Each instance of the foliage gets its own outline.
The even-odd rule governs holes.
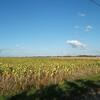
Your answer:
[[[0,95],[6,95],[4,96],[10,95],[14,95],[22,92],[25,91],[33,89],[34,90],[40,89],[42,87],[48,86],[54,84],[54,85],[58,84],[62,84],[63,81],[66,80],[68,81],[83,78],[90,75],[99,73],[100,71],[100,60],[97,58],[73,58],[75,57],[71,58],[49,58],[51,57],[44,58],[38,57],[36,58],[0,58]],[[66,85],[63,85],[62,90],[65,91],[67,91],[63,89],[65,89]],[[58,88],[57,88],[58,90],[60,89]],[[60,93],[56,94],[59,95],[59,94]]]

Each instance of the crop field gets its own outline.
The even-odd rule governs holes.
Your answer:
[[[58,85],[64,84],[65,81],[71,81],[76,80],[85,79],[85,77],[94,76],[99,74],[100,72],[100,59],[98,58],[90,58],[92,57],[84,58],[80,57],[76,58],[72,57],[68,58],[60,57],[41,57],[27,58],[29,57],[23,58],[17,58],[15,57],[11,58],[8,57],[4,58],[0,58],[0,95],[3,96],[13,96],[17,94],[21,93],[28,90],[34,90],[34,92],[44,87],[47,87],[51,85],[55,85],[60,84]],[[55,98],[54,99],[50,99],[29,99],[32,100],[60,100]],[[94,81],[97,78],[93,78]],[[28,100],[26,99],[21,99],[24,100]],[[2,99],[0,99],[0,100],[4,100]],[[18,99],[13,99],[16,100]],[[12,98],[11,100],[13,100]]]

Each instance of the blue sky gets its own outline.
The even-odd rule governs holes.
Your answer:
[[[96,54],[96,55],[100,54],[100,44],[99,46],[100,40],[100,11],[100,7],[94,4],[88,0],[0,0],[0,56],[34,56],[57,55],[68,55],[89,54]]]

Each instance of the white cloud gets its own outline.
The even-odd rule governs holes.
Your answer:
[[[84,12],[79,12],[78,15],[82,17],[85,17],[86,15],[86,13]]]
[[[86,48],[86,45],[77,40],[67,40],[67,44],[71,45],[73,48],[77,48],[84,49]]]
[[[87,25],[85,28],[86,33],[87,32],[90,32],[93,28],[91,25]]]

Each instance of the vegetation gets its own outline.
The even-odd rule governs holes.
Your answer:
[[[0,58],[0,96],[1,94],[0,100],[7,100],[5,99],[14,100],[66,100],[77,100],[74,98],[81,98],[81,97],[86,99],[89,100],[88,97],[95,95],[98,95],[100,87],[99,81],[100,71],[100,59],[98,58],[92,58],[90,57],[86,58],[78,57],[77,59],[73,57],[72,58],[58,57],[48,57],[44,58],[40,57],[33,58],[29,58],[25,57],[27,58]],[[85,97],[86,95],[87,97],[87,98]]]

